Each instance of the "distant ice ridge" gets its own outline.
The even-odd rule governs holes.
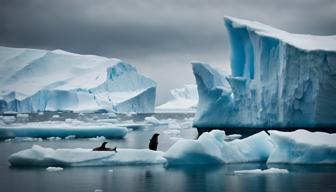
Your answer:
[[[104,110],[116,112],[134,112],[143,113],[154,112],[156,84],[153,80],[138,73],[136,68],[117,59],[114,59],[91,55],[81,55],[58,50],[50,51],[30,49],[0,47],[0,96],[0,112],[7,111],[28,112],[69,110],[74,111],[91,111]]]
[[[336,134],[330,134],[318,132],[310,132],[303,130],[292,132],[271,131],[271,137],[263,131],[249,137],[242,139],[233,139],[223,131],[215,130],[202,134],[197,140],[179,139],[169,148],[167,152],[156,151],[152,151],[145,149],[118,149],[118,153],[112,152],[97,152],[90,149],[56,149],[46,148],[36,145],[29,149],[20,151],[9,156],[9,161],[12,166],[55,166],[59,167],[70,166],[93,166],[116,165],[145,164],[165,164],[172,165],[199,164],[245,163],[250,162],[284,163],[295,164],[336,164]],[[259,173],[263,174],[270,173],[285,173],[286,170],[271,169],[266,171],[254,170],[242,171],[237,173]]]
[[[336,36],[318,36],[293,34],[256,22],[227,17],[225,23],[230,39],[231,51],[231,76],[206,64],[200,63],[193,63],[193,69],[198,88],[199,98],[199,103],[194,123],[196,127],[281,127],[302,127],[331,126],[336,125],[336,100],[331,98],[336,97]]]
[[[197,106],[198,100],[197,86],[192,84],[187,84],[182,88],[172,89],[170,92],[173,97],[173,99],[157,107],[156,106],[156,111],[160,112],[161,111],[168,112],[166,111],[173,112],[195,112]]]

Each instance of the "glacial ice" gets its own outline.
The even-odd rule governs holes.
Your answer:
[[[81,166],[100,166],[123,165],[133,165],[156,164],[162,164],[167,161],[162,157],[163,152],[157,151],[153,151],[146,149],[118,149],[118,152],[104,151],[92,151],[92,149],[83,149],[79,148],[75,149],[59,149],[45,148],[35,144],[32,148],[17,152],[9,156],[8,160],[12,166],[36,166],[46,167],[51,166],[58,167]]]
[[[227,136],[224,131],[214,130],[208,133],[204,133],[196,140],[179,140],[172,146],[167,151],[164,156],[167,160],[169,165],[180,164],[210,164],[233,163],[258,162],[265,162],[272,151],[273,150],[273,146],[268,136],[265,132],[261,132],[244,139],[237,139],[229,142],[225,141]]]
[[[274,131],[269,131],[271,139],[274,145],[274,149],[267,161],[269,163],[281,163],[304,164],[336,164],[336,133],[332,134],[321,132],[311,132],[304,130],[299,130],[292,132],[283,132],[272,130]]]
[[[231,49],[231,76],[206,64],[193,62],[193,69],[197,84],[199,97],[199,102],[194,123],[194,126],[199,128],[250,127],[305,127],[328,126],[336,125],[336,100],[331,98],[336,97],[336,36],[319,36],[292,34],[260,23],[229,17],[225,17],[225,25],[229,34]]]
[[[154,112],[156,84],[153,80],[138,73],[136,69],[131,65],[124,63],[120,60],[91,55],[82,55],[70,53],[59,50],[50,51],[30,49],[0,47],[0,111],[32,112],[47,111],[93,111],[104,110],[116,112],[132,112],[145,113]]]
[[[11,138],[20,137],[35,138],[39,138],[58,137],[65,138],[70,135],[74,137],[81,138],[89,138],[99,136],[103,136],[107,138],[124,138],[128,132],[128,126],[137,126],[136,124],[132,125],[124,124],[126,125],[120,124],[103,123],[93,122],[83,122],[79,121],[68,123],[70,122],[56,121],[47,121],[43,122],[17,123],[6,125],[0,125],[0,140]]]
[[[170,92],[173,97],[173,99],[155,108],[156,112],[195,112],[197,106],[198,100],[197,86],[192,84],[189,84],[184,86],[183,88],[173,89]]]
[[[12,166],[58,166],[62,167],[69,166],[98,166],[121,165],[148,164],[163,164],[174,165],[197,164],[212,164],[235,163],[257,162],[297,164],[336,164],[336,134],[332,134],[317,132],[311,132],[300,130],[293,132],[270,131],[270,136],[263,131],[249,137],[242,139],[232,139],[231,135],[226,135],[224,131],[214,130],[208,133],[204,133],[196,140],[192,140],[180,138],[176,138],[176,143],[171,146],[166,152],[156,151],[152,151],[145,149],[118,149],[118,153],[112,152],[97,152],[90,149],[56,149],[46,148],[36,145],[29,149],[20,151],[9,156],[8,160]],[[285,170],[271,169],[263,171],[255,170],[241,170],[236,174],[249,173],[258,173],[262,174],[271,173],[285,173]]]

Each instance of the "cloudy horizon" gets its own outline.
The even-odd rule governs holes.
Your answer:
[[[59,49],[82,54],[94,54],[109,57],[119,58],[128,63],[135,65],[139,71],[155,80],[158,84],[157,96],[159,104],[169,99],[169,89],[180,87],[194,82],[190,61],[202,61],[222,68],[229,72],[229,50],[226,31],[223,24],[223,18],[227,15],[245,19],[255,20],[294,33],[304,33],[318,35],[336,35],[336,22],[335,18],[336,0],[285,0],[281,1],[259,0],[252,1],[246,0],[205,1],[197,0],[182,0],[162,1],[150,0],[133,2],[129,0],[120,1],[112,0],[75,0],[71,1],[63,0],[54,1],[36,0],[0,0],[0,46],[33,48],[42,49]]]

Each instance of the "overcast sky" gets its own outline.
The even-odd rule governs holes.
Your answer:
[[[108,57],[116,57],[136,66],[140,72],[154,79],[158,84],[158,104],[169,99],[169,89],[182,86],[187,83],[194,83],[190,61],[203,61],[223,68],[229,72],[229,50],[226,33],[223,23],[223,16],[228,15],[246,19],[255,20],[295,33],[306,33],[320,35],[336,35],[336,0],[209,0],[92,0],[0,0],[0,46],[21,47],[48,49],[59,49],[82,54],[95,54]]]

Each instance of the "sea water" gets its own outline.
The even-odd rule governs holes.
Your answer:
[[[40,192],[61,192],[80,192],[109,191],[118,192],[137,191],[141,192],[176,191],[190,191],[194,192],[203,191],[215,192],[236,191],[314,191],[336,191],[336,165],[268,165],[264,163],[235,164],[223,165],[189,166],[168,167],[164,165],[136,166],[79,167],[65,168],[61,171],[50,172],[43,168],[14,168],[9,166],[7,158],[10,154],[31,147],[34,143],[45,147],[60,148],[93,148],[100,145],[103,140],[87,139],[82,139],[56,140],[50,141],[46,140],[40,141],[20,141],[0,142],[0,192]],[[197,139],[198,134],[195,128],[187,128],[179,129],[181,132],[177,134],[167,132],[170,128],[167,126],[152,127],[132,131],[127,135],[125,139],[107,139],[109,148],[115,146],[122,148],[147,148],[149,140],[153,133],[160,133],[159,140],[158,150],[165,151],[179,138]],[[236,174],[233,172],[237,170],[258,169],[266,169],[273,167],[289,170],[289,174]],[[157,114],[156,117],[160,119],[174,118],[179,119],[189,118],[190,114],[186,115],[180,114]]]

